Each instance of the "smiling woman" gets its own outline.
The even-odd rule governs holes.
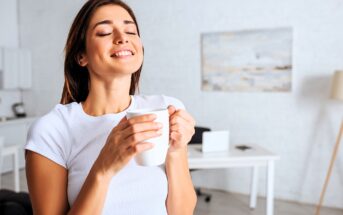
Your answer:
[[[71,27],[65,49],[65,81],[61,101],[55,108],[35,122],[30,129],[26,146],[26,168],[29,191],[35,214],[102,214],[157,215],[170,214],[183,215],[192,214],[195,207],[196,197],[188,168],[187,153],[187,145],[194,133],[194,120],[178,99],[162,95],[135,95],[138,85],[143,62],[143,48],[136,19],[133,12],[125,3],[115,0],[89,0],[80,10]],[[169,117],[169,146],[164,165],[158,166],[139,166],[133,156],[155,147],[146,140],[161,136],[161,125],[153,120],[157,118],[154,114],[137,116],[127,119],[125,114],[129,111],[144,108],[155,109],[168,107]]]
[[[126,49],[132,52],[137,62],[134,64],[125,64],[134,67],[139,67],[130,69],[131,73],[134,72],[131,77],[130,94],[134,94],[137,88],[142,66],[143,58],[143,51],[137,22],[133,12],[127,5],[119,1],[113,1],[117,3],[106,3],[106,1],[89,1],[80,11],[73,23],[68,38],[65,50],[66,51],[65,66],[65,74],[66,80],[63,92],[61,103],[65,104],[74,101],[79,102],[85,100],[88,95],[89,89],[88,79],[92,72],[87,70],[93,70],[93,72],[105,69],[100,67],[108,66],[108,64],[100,64],[97,70],[85,66],[88,64],[89,58],[98,57],[97,60],[109,60],[109,57],[113,58],[119,52]],[[118,43],[122,46],[112,46],[113,43],[118,45]],[[130,44],[128,44],[128,37],[130,37]],[[74,71],[80,71],[80,74],[73,72]],[[86,54],[86,47],[89,49]],[[119,67],[119,72],[123,69]],[[81,26],[89,26],[86,28]],[[108,56],[104,56],[105,52]],[[105,5],[107,7],[100,7]],[[89,8],[95,8],[92,10]]]

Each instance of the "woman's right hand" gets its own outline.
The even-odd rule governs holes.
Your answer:
[[[99,171],[107,176],[111,177],[123,168],[130,160],[135,155],[144,151],[152,148],[154,146],[152,144],[144,141],[151,138],[156,137],[161,135],[161,131],[162,125],[161,123],[154,122],[156,115],[152,114],[147,114],[149,115],[144,115],[133,117],[129,119],[125,117],[121,120],[117,126],[113,128],[111,132],[108,137],[105,145],[101,151],[93,167]]]

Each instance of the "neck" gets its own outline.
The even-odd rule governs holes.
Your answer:
[[[89,115],[96,116],[100,116],[105,114],[114,113],[118,113],[123,111],[128,108],[131,102],[131,98],[129,94],[130,85],[131,81],[131,76],[127,76],[119,79],[111,80],[110,82],[104,83],[103,81],[97,80],[92,79],[91,81],[89,94],[86,100],[82,104],[84,112]]]

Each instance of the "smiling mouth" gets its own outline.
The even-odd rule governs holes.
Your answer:
[[[134,54],[134,52],[129,50],[122,50],[124,51],[119,51],[112,54],[111,57],[122,57],[133,56]]]

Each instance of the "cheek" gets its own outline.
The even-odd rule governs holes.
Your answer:
[[[137,53],[137,58],[135,59],[137,59],[135,64],[133,64],[134,66],[133,70],[136,71],[142,66],[143,62],[143,52],[139,52],[141,53]]]
[[[143,62],[143,57],[144,59],[143,51],[142,51],[140,53],[139,51],[138,57],[141,65]]]
[[[144,56],[143,51],[143,45],[140,41],[139,39],[139,42],[135,43],[137,44],[136,47],[138,48],[136,48],[139,61],[140,61],[140,64],[142,64]]]
[[[100,41],[88,41],[86,45],[86,49],[87,55],[88,55],[90,59],[97,60],[102,58],[102,53],[104,53],[104,44]]]

